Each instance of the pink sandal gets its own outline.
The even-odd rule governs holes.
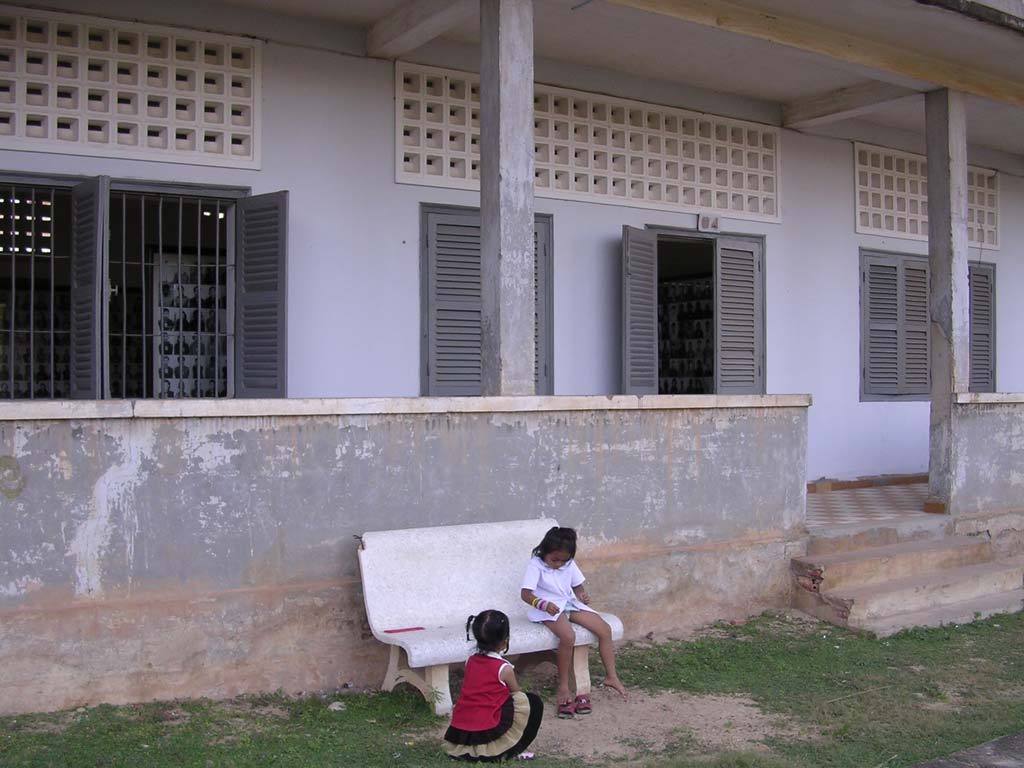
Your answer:
[[[583,715],[591,714],[592,710],[591,701],[589,695],[578,695],[575,699],[574,705],[576,714]]]
[[[558,718],[563,719],[570,719],[574,718],[577,711],[575,702],[567,702],[558,704]]]

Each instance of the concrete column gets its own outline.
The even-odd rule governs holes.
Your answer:
[[[967,237],[967,154],[965,104],[963,93],[945,90],[926,93],[930,288],[931,396],[930,425],[929,502],[934,511],[950,511],[955,471],[954,412],[956,393],[968,392],[969,339]]]
[[[534,395],[534,276],[533,41],[533,0],[481,0],[481,162],[483,395]]]

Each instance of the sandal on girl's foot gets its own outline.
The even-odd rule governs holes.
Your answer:
[[[581,715],[586,715],[591,713],[592,709],[590,697],[587,695],[578,695],[575,700],[574,704],[575,708],[575,713]]]
[[[517,755],[516,760],[533,760],[535,757],[535,753],[531,752],[524,752]]]
[[[576,711],[576,706],[575,702],[567,702],[558,704],[558,718],[563,719],[571,719],[575,717]]]

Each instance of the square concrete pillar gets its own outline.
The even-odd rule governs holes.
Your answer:
[[[944,89],[926,93],[930,298],[930,361],[931,383],[929,488],[929,505],[935,511],[951,511],[957,460],[954,436],[954,411],[957,394],[969,390],[969,308],[967,218],[967,150],[964,94]]]
[[[484,395],[534,395],[534,340],[534,208],[533,89],[534,73],[532,0],[481,0],[481,96],[482,378]]]

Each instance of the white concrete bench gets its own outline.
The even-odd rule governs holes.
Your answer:
[[[358,554],[367,616],[374,638],[390,646],[390,659],[382,688],[389,691],[402,681],[415,686],[440,715],[452,710],[448,665],[465,663],[475,644],[466,640],[465,625],[467,617],[486,609],[501,609],[510,619],[510,656],[555,650],[558,641],[546,627],[526,620],[527,605],[520,600],[521,581],[534,547],[557,521],[542,519],[364,533]],[[577,693],[590,693],[588,650],[598,638],[578,625],[574,625],[576,636],[573,671]],[[601,613],[611,627],[614,640],[623,637],[623,625],[616,615]]]

